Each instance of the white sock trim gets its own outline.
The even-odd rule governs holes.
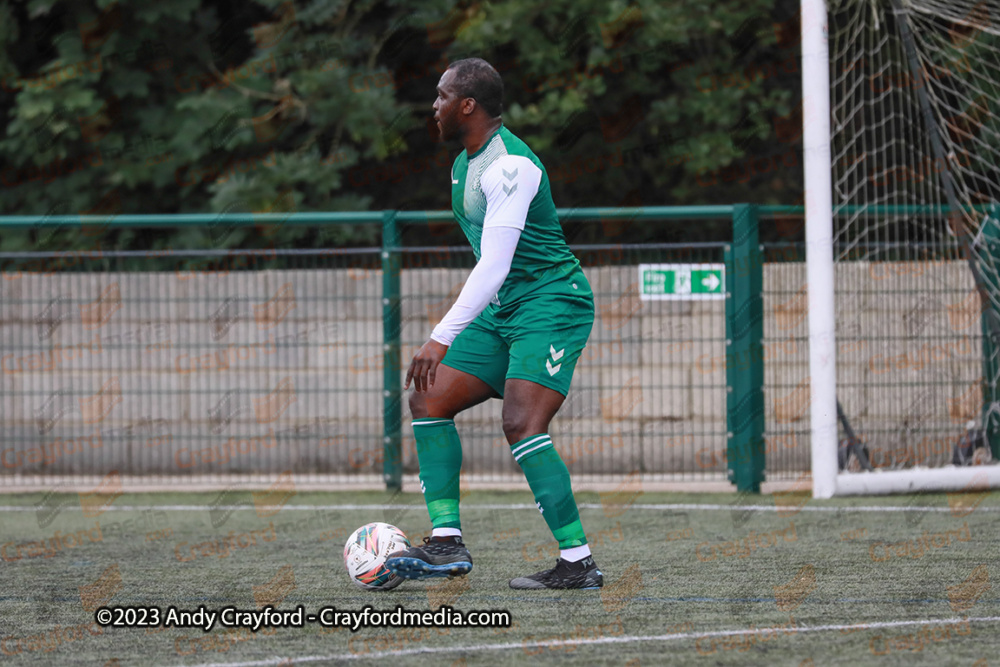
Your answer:
[[[525,451],[523,451],[515,457],[515,461],[519,463],[524,457],[533,452],[540,449],[545,448],[550,448],[554,446],[551,440],[547,440],[547,441],[537,445],[534,447]]]
[[[461,537],[462,533],[461,529],[448,527],[441,528],[433,528],[431,536],[434,537],[443,537],[456,536]]]
[[[540,441],[544,439],[546,440],[550,440],[550,436],[547,434],[541,434],[525,442],[512,449],[512,453],[515,457],[527,447]]]
[[[419,426],[432,425],[454,423],[454,421],[450,419],[439,419],[433,420],[433,418],[423,418],[423,421],[413,420],[412,425],[413,427]]]
[[[560,550],[560,558],[569,562],[577,562],[591,555],[591,551],[588,544],[583,544],[585,545]]]

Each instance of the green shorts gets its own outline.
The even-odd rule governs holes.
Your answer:
[[[585,347],[594,323],[594,303],[588,289],[585,295],[563,294],[542,294],[509,310],[489,307],[456,337],[441,363],[474,376],[491,386],[502,398],[506,379],[526,379],[567,395],[576,363]]]

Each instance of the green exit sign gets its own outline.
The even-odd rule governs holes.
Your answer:
[[[725,285],[724,264],[639,264],[639,275],[640,295],[642,300],[708,300],[725,298]]]

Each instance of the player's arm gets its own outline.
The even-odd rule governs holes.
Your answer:
[[[480,246],[480,257],[455,303],[431,334],[431,339],[447,347],[481,313],[500,290],[509,272],[520,235],[524,228],[529,208],[537,192],[542,176],[541,170],[525,157],[508,155],[497,159],[482,175],[480,181],[487,203]]]
[[[412,378],[419,393],[433,385],[437,368],[454,339],[482,312],[501,288],[509,272],[531,202],[537,193],[541,177],[541,170],[526,158],[519,156],[503,156],[496,161],[483,174],[480,182],[487,201],[487,206],[480,246],[480,259],[470,274],[456,302],[433,331],[429,339],[414,356],[407,374],[404,388],[408,388]]]

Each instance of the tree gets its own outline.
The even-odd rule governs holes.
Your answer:
[[[353,1],[334,3],[209,0],[51,3],[36,1],[0,7],[0,106],[5,132],[0,145],[0,209],[4,214],[230,212],[449,208],[446,174],[458,148],[437,143],[429,123],[436,82],[450,61],[473,54],[491,60],[503,74],[506,88],[505,122],[531,145],[547,167],[557,207],[689,204],[744,201],[793,203],[801,194],[798,127],[798,23],[787,0],[731,0],[711,6],[690,0],[675,3],[555,2],[542,7],[532,3]],[[213,229],[105,230],[102,241],[117,247],[228,247],[260,243],[259,230],[220,226]],[[376,228],[287,228],[269,232],[278,245],[373,244]],[[86,241],[85,229],[3,235],[2,248],[74,247]],[[614,241],[664,238],[663,227],[611,226]],[[568,231],[576,241],[607,239],[608,228],[588,224]],[[723,234],[725,225],[684,231],[685,239]],[[455,229],[432,229],[434,239],[461,243]],[[407,230],[407,238],[428,238],[424,228]]]

